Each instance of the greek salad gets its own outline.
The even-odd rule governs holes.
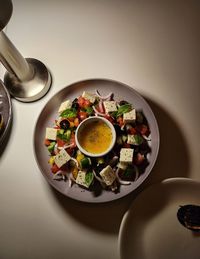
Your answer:
[[[73,100],[68,99],[61,103],[58,109],[58,114],[52,126],[46,128],[46,131],[44,143],[47,148],[49,155],[50,172],[54,180],[59,181],[67,181],[70,187],[74,184],[91,191],[103,190],[104,189],[116,192],[120,191],[120,185],[130,185],[132,181],[136,181],[145,170],[149,163],[148,159],[148,155],[151,151],[150,142],[150,129],[147,120],[142,111],[136,110],[132,104],[124,100],[116,101],[113,92],[103,97],[97,89],[94,93],[84,92],[79,96]],[[75,133],[79,124],[90,116],[102,116],[112,123],[116,131],[117,137],[116,142],[112,150],[103,157],[89,157],[83,154],[77,147],[75,140]]]

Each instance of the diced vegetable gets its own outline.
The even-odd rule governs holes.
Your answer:
[[[73,133],[71,133],[70,141],[71,147],[76,147],[75,136],[75,134]]]
[[[49,146],[51,142],[49,139],[45,139],[44,144],[46,145],[44,146]]]
[[[57,139],[64,140],[62,141],[67,141],[67,139],[65,131],[66,130],[60,129],[57,131]],[[62,147],[62,144],[61,145]]]
[[[128,131],[129,134],[134,135],[138,132],[136,130],[133,126],[132,128],[129,128]]]
[[[87,114],[85,111],[80,111],[79,114],[78,114],[81,121],[87,118],[88,115]]]
[[[134,160],[134,163],[137,165],[139,165],[143,162],[145,158],[143,154],[140,153],[139,152]]]
[[[48,161],[51,166],[53,165],[55,160],[55,156],[51,156],[49,160],[50,161]]]
[[[74,126],[77,127],[78,127],[79,123],[79,119],[77,118],[75,118],[74,122]]]
[[[54,173],[54,174],[60,170],[60,168],[54,163],[51,168],[52,173]]]
[[[87,99],[81,96],[78,98],[78,103],[81,109],[82,108],[86,108],[90,106],[91,104],[91,102]]]
[[[149,134],[149,130],[147,126],[148,125],[141,124],[143,125],[139,125],[138,124],[137,129],[140,133],[142,135],[148,135]]]
[[[63,135],[64,133],[64,129],[59,129],[57,132],[57,137],[59,135]]]
[[[63,134],[65,135],[65,139],[69,141],[71,136],[71,130],[69,129]]]
[[[82,160],[81,158],[80,165],[82,169],[84,169],[88,168],[91,164],[91,162],[90,158],[86,157],[85,156]]]
[[[117,119],[117,122],[121,128],[124,124],[123,117],[121,116],[120,115]]]
[[[49,146],[48,145],[48,150],[51,154],[54,150],[54,149],[56,142],[51,142]]]
[[[60,138],[57,138],[57,143],[58,147],[63,147],[66,143],[66,141]]]
[[[81,161],[85,156],[81,153],[82,152],[78,153],[76,158],[79,164],[79,166]]]

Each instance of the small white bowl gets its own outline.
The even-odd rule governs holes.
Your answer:
[[[76,144],[80,151],[86,155],[90,157],[100,157],[105,155],[112,150],[113,146],[115,145],[116,139],[116,132],[114,127],[112,123],[108,120],[102,117],[95,116],[91,116],[81,122],[77,128],[75,134],[75,138]],[[105,122],[107,126],[111,129],[112,135],[112,140],[109,147],[104,152],[100,153],[91,153],[87,151],[82,147],[80,143],[80,139],[84,137],[81,133],[83,129],[84,128],[88,126],[92,121],[101,121]]]

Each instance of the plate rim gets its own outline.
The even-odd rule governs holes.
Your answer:
[[[173,177],[171,178],[167,178],[159,182],[152,184],[147,187],[140,193],[136,196],[136,197],[131,203],[128,209],[124,214],[121,221],[118,236],[118,240],[117,244],[118,248],[118,253],[121,259],[122,257],[123,259],[122,252],[122,236],[123,236],[125,231],[124,227],[126,224],[128,217],[131,212],[131,211],[134,206],[134,202],[138,199],[139,199],[141,194],[143,194],[160,186],[165,186],[170,185],[176,183],[189,184],[187,183],[192,184],[199,185],[200,187],[200,181],[195,179],[184,177]]]

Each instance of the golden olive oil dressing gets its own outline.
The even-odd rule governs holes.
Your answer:
[[[101,153],[107,150],[109,147],[111,143],[112,139],[112,132],[105,122],[101,121],[94,121],[90,123],[81,131],[82,137],[80,143],[83,148],[88,152],[95,154]]]

